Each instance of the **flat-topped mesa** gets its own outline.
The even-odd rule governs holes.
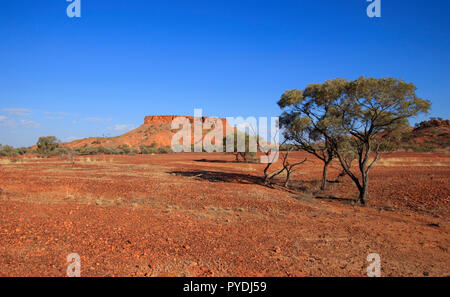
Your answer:
[[[192,116],[185,116],[167,115],[163,115],[161,116],[146,116],[144,120],[144,124],[147,125],[153,125],[168,124],[170,125],[174,119],[179,117],[183,117],[189,119],[193,124],[194,117]],[[230,125],[227,120],[228,119],[225,119],[221,118],[222,124],[224,128]],[[208,117],[202,117],[202,123],[204,123]]]

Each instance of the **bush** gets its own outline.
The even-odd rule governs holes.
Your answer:
[[[51,156],[58,156],[71,153],[73,151],[70,148],[66,147],[59,147],[57,148],[48,155]]]
[[[123,154],[127,154],[131,153],[131,148],[126,144],[119,146],[119,149],[123,151]]]
[[[45,137],[40,137],[37,143],[37,152],[45,156],[48,156],[52,154],[56,149],[60,147],[60,140],[59,140],[54,136],[49,136]]]
[[[15,150],[17,151],[19,155],[25,155],[27,153],[32,151],[31,149],[24,147],[22,147]]]
[[[252,136],[246,133],[240,132],[235,132],[231,137],[226,135],[223,139],[223,149],[226,153],[227,147],[227,141],[232,137],[234,152],[227,152],[233,154],[234,154],[236,158],[236,161],[240,161],[240,157],[242,158],[244,162],[257,162],[257,153],[255,152],[251,152],[250,142],[251,143],[252,142],[258,145],[260,138],[259,140],[254,136]],[[238,152],[238,138],[239,136],[244,137],[245,145],[245,152]]]
[[[140,148],[141,151],[139,152],[142,154],[157,154],[158,152],[158,150],[155,145],[154,147],[153,145],[149,146],[142,145]]]
[[[171,146],[164,146],[166,147],[162,147],[158,148],[158,153],[161,154],[167,154],[172,152],[171,148],[169,147]]]
[[[169,146],[158,148],[156,148],[156,144],[153,144],[150,146],[141,145],[140,150],[135,147],[131,148],[127,145],[121,145],[115,148],[109,148],[101,146],[95,147],[90,147],[86,146],[75,148],[73,152],[80,155],[96,155],[100,154],[115,155],[129,155],[134,156],[138,154],[164,154],[172,152]]]
[[[285,145],[280,145],[279,147],[279,151],[298,151],[300,150],[298,146],[297,145],[289,144],[283,144]]]
[[[14,148],[12,146],[6,145],[4,146],[0,145],[0,156],[6,156],[11,157],[19,155],[18,151]]]

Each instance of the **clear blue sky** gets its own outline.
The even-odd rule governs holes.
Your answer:
[[[156,114],[193,115],[193,108],[203,108],[205,116],[276,116],[281,114],[276,102],[285,90],[304,87],[308,84],[338,77],[354,79],[362,75],[377,77],[394,76],[415,83],[420,96],[433,102],[431,116],[449,118],[450,96],[450,2],[446,0],[382,0],[382,18],[370,19],[366,14],[367,1],[361,0],[231,1],[82,0],[82,18],[73,20],[66,16],[66,0],[33,1],[27,0],[0,1],[0,143],[18,146],[33,145],[39,136],[55,135],[63,141],[90,136],[117,135],[143,123],[144,116]]]

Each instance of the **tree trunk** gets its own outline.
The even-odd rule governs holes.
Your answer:
[[[345,170],[342,170],[340,174],[338,176],[335,181],[337,183],[341,183],[342,179],[344,178],[346,174]]]
[[[369,199],[368,182],[368,178],[369,177],[365,176],[362,181],[362,185],[359,190],[360,192],[359,199],[361,204],[365,206],[366,204],[367,206]]]
[[[324,162],[323,172],[321,184],[321,188],[320,188],[322,191],[326,190],[327,180],[327,175],[328,169],[330,162]]]
[[[284,184],[284,188],[285,186],[287,189],[290,178],[290,171],[287,171],[286,175],[286,179]]]

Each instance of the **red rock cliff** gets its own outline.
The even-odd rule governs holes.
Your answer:
[[[193,123],[194,117],[190,116],[184,116],[168,115],[164,115],[162,116],[146,116],[144,120],[144,124],[147,125],[155,125],[155,126],[163,124],[171,124],[174,119],[178,117],[182,117],[187,118]],[[226,119],[220,119],[224,128],[228,126],[229,124]],[[206,122],[207,117],[202,117],[202,123]]]

